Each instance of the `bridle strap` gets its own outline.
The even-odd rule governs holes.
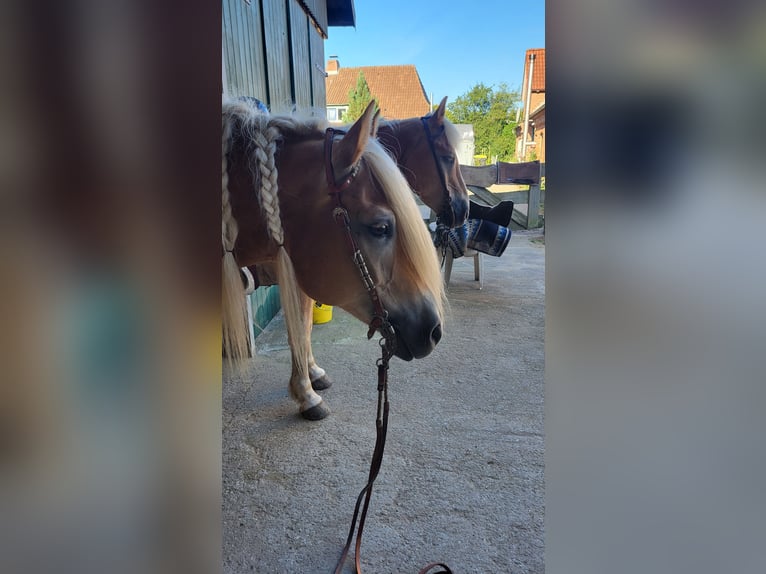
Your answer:
[[[451,209],[449,195],[449,191],[447,187],[446,177],[443,171],[435,148],[434,139],[428,121],[431,116],[423,116],[420,118],[434,161],[436,170],[439,176],[442,186],[444,197],[444,204]],[[444,266],[446,259],[448,244],[448,237],[449,227],[440,221],[441,217],[437,214],[435,242],[437,246],[441,248],[441,266]],[[454,211],[453,213],[453,222],[454,220]]]
[[[435,167],[438,172],[444,194],[444,200],[446,204],[449,204],[449,192],[447,188],[446,176],[441,168],[441,166],[435,147],[434,140],[428,121],[431,116],[422,116],[420,119],[425,132],[428,143],[435,163]]]
[[[359,270],[363,282],[373,305],[373,316],[368,328],[368,340],[372,337],[376,330],[380,330],[391,346],[395,341],[393,329],[388,320],[388,314],[383,306],[379,293],[370,273],[363,255],[354,237],[351,227],[349,214],[342,203],[341,194],[355,179],[359,170],[359,163],[354,164],[347,175],[338,183],[335,177],[332,161],[332,148],[335,135],[344,132],[331,128],[327,128],[325,136],[325,172],[330,195],[334,198],[335,204],[333,211],[333,216],[336,222],[343,230],[354,262]]]
[[[361,574],[360,554],[362,534],[372,492],[373,484],[379,472],[382,462],[387,430],[389,406],[388,397],[388,376],[389,362],[395,350],[395,333],[388,319],[388,314],[383,305],[376,286],[370,274],[363,255],[355,239],[351,228],[349,215],[342,203],[341,192],[349,186],[358,173],[358,164],[352,167],[349,173],[340,183],[336,182],[332,160],[332,146],[337,130],[328,127],[325,136],[325,170],[329,192],[335,202],[333,217],[344,232],[353,260],[360,272],[361,277],[373,305],[373,317],[369,324],[368,339],[378,330],[382,332],[381,347],[382,356],[378,361],[378,403],[376,423],[376,440],[367,483],[358,496],[347,541],[335,570],[337,574],[341,572],[349,551],[356,529],[355,562],[356,571]],[[358,516],[360,524],[356,530]],[[360,512],[360,507],[364,499],[364,504]]]
[[[345,131],[332,128],[327,128],[325,135],[325,145],[324,149],[325,161],[325,172],[327,181],[331,191],[328,193],[337,195],[351,184],[357,175],[359,167],[358,163],[354,164],[349,172],[339,184],[335,178],[334,169],[332,162],[332,145],[336,134],[345,134]]]
[[[368,339],[377,331],[381,332],[381,358],[377,360],[378,380],[377,388],[378,394],[376,425],[376,439],[367,482],[357,498],[347,540],[333,574],[341,574],[356,532],[355,553],[355,573],[361,574],[361,541],[374,483],[379,473],[383,458],[387,432],[389,411],[388,390],[388,378],[389,362],[395,352],[396,336],[364,258],[351,230],[350,217],[341,200],[341,192],[351,184],[358,172],[359,167],[356,163],[340,183],[336,182],[332,160],[332,146],[336,133],[344,133],[329,127],[325,135],[325,171],[330,195],[334,197],[335,205],[333,215],[336,222],[343,230],[354,261],[373,305],[373,317],[369,324]],[[451,569],[440,563],[432,563],[421,570],[419,574],[425,574],[435,566],[444,566],[445,570],[440,574],[452,574]]]

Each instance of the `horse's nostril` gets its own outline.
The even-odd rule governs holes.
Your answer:
[[[442,336],[442,329],[440,324],[437,324],[434,328],[431,333],[431,341],[432,339],[434,345],[436,345],[440,340]]]

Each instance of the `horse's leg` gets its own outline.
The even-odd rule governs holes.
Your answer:
[[[302,298],[309,299],[307,304],[302,301],[303,309],[305,313],[304,318],[307,331],[307,338],[309,342],[309,374],[312,388],[316,391],[325,390],[331,386],[332,382],[327,375],[325,370],[318,366],[314,358],[312,349],[310,344],[311,340],[311,334],[313,327],[313,322],[312,318],[314,301],[306,295],[302,293]]]
[[[330,411],[323,400],[312,388],[310,377],[311,370],[310,365],[298,365],[296,357],[292,356],[292,372],[289,387],[292,398],[298,402],[301,415],[308,420],[320,420],[329,415]],[[311,317],[313,301],[302,293],[300,297],[302,326],[299,333],[295,333],[295,337],[304,337],[310,347]],[[314,359],[309,352],[310,364]]]

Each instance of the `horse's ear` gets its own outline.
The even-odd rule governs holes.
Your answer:
[[[372,131],[376,105],[374,100],[372,100],[362,115],[351,127],[343,138],[334,149],[333,156],[333,162],[336,173],[340,174],[343,171],[356,163],[361,156],[371,136]]]
[[[446,95],[441,101],[439,105],[436,110],[432,113],[431,120],[434,125],[439,126],[443,125],[446,109],[446,105],[448,97]]]
[[[380,115],[380,110],[381,109],[377,108],[374,116],[372,121],[372,125],[370,135],[372,138],[376,138],[379,125]]]

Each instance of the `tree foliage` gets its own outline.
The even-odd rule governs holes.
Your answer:
[[[520,101],[519,93],[510,91],[506,83],[502,83],[494,88],[479,82],[447,106],[447,118],[454,123],[473,124],[475,153],[486,155],[489,162],[494,155],[501,161],[515,161],[516,127],[516,116]]]
[[[362,116],[370,101],[373,99],[366,81],[361,70],[358,75],[356,84],[354,88],[350,90],[348,96],[349,106],[343,119],[346,122],[353,122]]]

